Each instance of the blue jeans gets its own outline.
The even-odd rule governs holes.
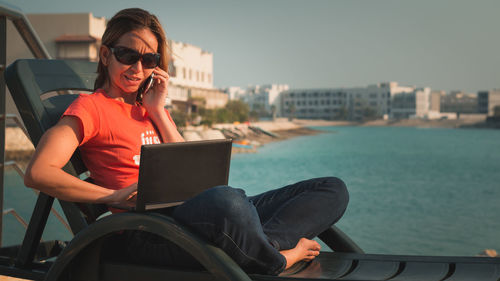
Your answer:
[[[244,190],[225,186],[220,186],[207,190],[174,209],[171,214],[176,220],[190,228],[199,235],[222,249],[240,265],[246,272],[276,275],[285,270],[286,260],[278,251],[294,248],[301,237],[312,239],[325,230],[340,219],[346,209],[348,201],[348,193],[344,183],[340,179],[332,177],[310,179],[254,196],[246,196]],[[135,257],[148,264],[193,264],[189,257],[174,245],[162,239],[157,239],[148,234],[144,233],[139,235],[134,233],[128,244]]]

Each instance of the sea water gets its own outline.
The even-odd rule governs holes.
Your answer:
[[[253,194],[308,178],[333,175],[344,180],[350,193],[350,201],[346,213],[337,225],[355,241],[367,253],[434,255],[474,255],[487,248],[500,249],[500,130],[452,129],[429,129],[401,127],[319,127],[323,134],[301,137],[265,145],[255,154],[235,155],[232,160],[229,184],[245,188],[248,194]]]
[[[433,255],[457,255],[472,256],[487,248],[500,249],[500,130],[474,129],[430,129],[395,127],[317,127],[322,133],[267,144],[259,149],[257,153],[233,155],[230,171],[230,185],[243,188],[251,195],[308,178],[327,176],[336,176],[344,180],[350,193],[350,201],[346,213],[337,225],[367,253]],[[31,215],[36,198],[33,191],[24,187],[21,180],[13,171],[7,170],[5,182],[5,208],[14,208],[27,221]],[[6,245],[21,243],[24,232],[24,227],[9,214],[4,217],[2,242]],[[71,235],[52,214],[43,239],[71,239]],[[62,212],[56,203],[56,210]]]

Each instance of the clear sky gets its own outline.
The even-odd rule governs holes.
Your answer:
[[[167,36],[174,40],[194,44],[214,54],[214,82],[217,87],[278,83],[288,84],[293,88],[314,88],[363,86],[385,81],[396,81],[403,85],[414,85],[420,87],[430,87],[434,90],[461,90],[472,92],[500,87],[500,0],[385,0],[346,1],[328,0],[260,0],[245,1],[215,0],[184,0],[180,1],[128,0],[115,1],[97,0],[0,0],[18,7],[26,13],[60,13],[91,12],[95,16],[109,18],[120,9],[131,7],[140,7],[155,13],[166,28]]]

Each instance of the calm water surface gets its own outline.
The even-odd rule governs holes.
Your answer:
[[[251,195],[307,178],[333,175],[342,178],[346,183],[350,192],[350,203],[346,214],[337,225],[368,253],[443,255],[474,255],[486,248],[500,249],[500,130],[481,130],[431,129],[384,127],[321,127],[323,134],[295,138],[285,141],[268,144],[260,149],[257,154],[241,154],[233,156],[230,174],[230,185],[243,188]],[[5,208],[14,207],[26,219],[30,217],[36,198],[32,191],[23,187],[22,182],[12,171],[7,171],[5,193]],[[16,244],[22,242],[23,227],[9,215],[4,220],[3,244]],[[44,239],[71,239],[70,235],[52,215]]]
[[[235,155],[232,161],[230,179],[231,185],[244,187],[250,195],[307,178],[333,175],[342,178],[346,183],[350,192],[350,204],[344,217],[337,225],[354,239],[366,252],[375,253],[441,255],[474,255],[486,248],[500,249],[500,130],[428,129],[389,127],[322,127],[323,134],[298,138],[266,145],[257,154]]]

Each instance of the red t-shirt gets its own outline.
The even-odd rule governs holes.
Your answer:
[[[108,97],[102,89],[98,89],[94,94],[81,94],[68,108],[63,115],[79,117],[83,138],[79,146],[83,161],[90,172],[95,184],[112,189],[119,189],[124,188],[138,181],[140,154],[140,147],[144,144],[156,144],[161,142],[158,134],[144,107],[137,105],[131,105]],[[167,110],[168,119],[173,123],[172,118]]]

